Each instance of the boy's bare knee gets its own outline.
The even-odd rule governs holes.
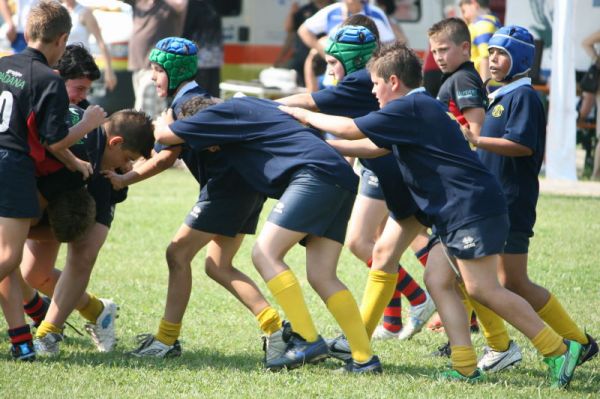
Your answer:
[[[174,270],[178,269],[191,262],[191,260],[188,261],[186,256],[184,252],[176,242],[171,242],[166,250],[166,256],[167,264],[170,270]]]

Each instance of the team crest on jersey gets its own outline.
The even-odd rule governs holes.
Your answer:
[[[275,206],[273,210],[274,212],[282,214],[285,206],[284,203],[280,202],[278,202]]]
[[[500,118],[504,111],[504,107],[500,104],[499,104],[495,106],[492,111],[492,116],[496,118]]]

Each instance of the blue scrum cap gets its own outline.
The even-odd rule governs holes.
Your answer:
[[[509,25],[501,28],[494,33],[488,44],[488,48],[499,48],[508,54],[511,60],[511,66],[507,75],[503,80],[509,80],[518,75],[525,75],[531,68],[533,63],[535,50],[534,40],[532,35],[527,29],[513,25]]]

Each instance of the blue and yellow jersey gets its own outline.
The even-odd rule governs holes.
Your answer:
[[[492,36],[502,25],[499,19],[495,16],[491,14],[485,14],[478,17],[473,23],[469,24],[469,29],[471,37],[471,60],[474,64],[477,71],[481,73],[480,68],[481,59],[488,57],[488,42]]]

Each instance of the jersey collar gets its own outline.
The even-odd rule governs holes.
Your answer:
[[[28,47],[21,53],[29,54],[34,58],[35,58],[41,61],[45,64],[48,65],[48,63],[47,59],[44,54],[40,51],[36,49],[29,47]]]
[[[413,94],[425,92],[427,90],[423,87],[420,87],[413,89],[406,94],[405,97]]]
[[[174,97],[172,102],[174,102],[184,95],[184,94],[193,89],[199,86],[198,85],[195,81],[192,80],[186,84],[182,87],[181,88]]]
[[[490,104],[499,99],[505,95],[515,90],[519,87],[528,85],[531,86],[531,78],[527,77],[524,77],[517,80],[506,85],[501,87],[488,95],[488,97]]]

